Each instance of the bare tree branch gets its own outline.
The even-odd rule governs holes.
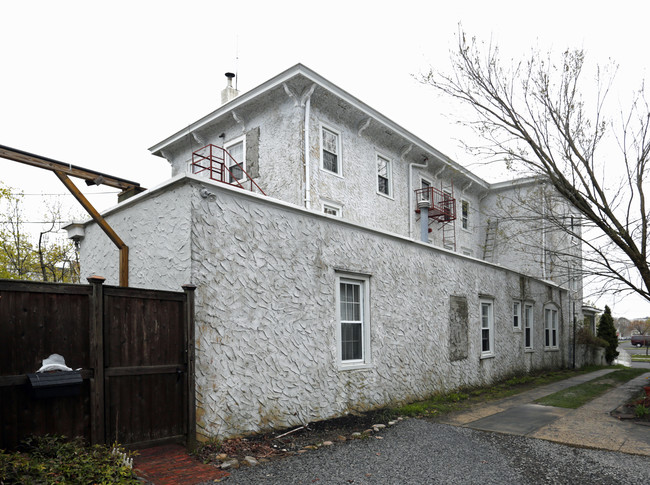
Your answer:
[[[581,50],[567,50],[555,61],[551,55],[542,56],[534,50],[527,61],[513,62],[509,67],[503,63],[497,46],[480,44],[474,39],[469,40],[461,30],[458,40],[458,49],[452,56],[452,74],[430,71],[419,80],[473,108],[475,118],[465,122],[481,136],[486,144],[466,148],[475,154],[483,156],[486,162],[505,161],[508,167],[528,175],[540,176],[579,213],[583,224],[580,232],[567,227],[565,214],[537,214],[548,218],[555,231],[563,231],[583,245],[581,273],[600,283],[602,290],[612,292],[635,292],[650,302],[650,268],[648,264],[648,231],[650,219],[646,197],[650,165],[650,110],[642,85],[627,110],[622,110],[620,127],[611,122],[607,111],[617,66],[596,69],[594,86],[585,85],[585,53]],[[553,257],[567,261],[576,252],[572,250],[563,255],[560,249]],[[592,103],[586,103],[586,94],[594,92]]]

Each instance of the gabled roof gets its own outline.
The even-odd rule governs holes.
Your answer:
[[[436,149],[426,142],[347,92],[329,81],[314,71],[299,63],[281,73],[249,91],[244,93],[225,104],[171,136],[148,149],[155,155],[161,156],[163,150],[191,133],[209,124],[213,121],[277,87],[297,76],[301,76],[342,99],[365,115],[380,123],[403,138],[405,142],[419,148],[435,157],[439,162],[448,166],[468,180],[485,188],[489,188],[490,184]]]

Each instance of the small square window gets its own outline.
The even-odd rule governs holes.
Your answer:
[[[377,189],[379,193],[391,197],[392,195],[392,165],[391,161],[383,156],[377,155]]]
[[[323,209],[323,213],[327,214],[328,215],[337,217],[341,217],[341,207],[330,203],[323,203],[322,207]]]

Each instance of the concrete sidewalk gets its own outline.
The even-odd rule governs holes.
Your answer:
[[[650,372],[617,387],[577,409],[567,409],[533,404],[534,400],[607,374],[614,370],[604,369],[547,385],[508,398],[478,406],[466,411],[452,414],[445,417],[439,422],[481,430],[526,436],[575,446],[601,449],[650,456],[650,427],[639,425],[610,416],[610,412],[631,398],[643,386],[650,382]]]

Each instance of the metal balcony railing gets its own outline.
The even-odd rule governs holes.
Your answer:
[[[193,174],[198,174],[206,176],[212,180],[254,192],[256,188],[263,195],[267,195],[244,169],[243,165],[236,161],[227,150],[219,146],[209,144],[200,149],[193,152],[191,165]]]
[[[417,201],[424,200],[428,200],[430,205],[429,207],[428,214],[429,218],[436,220],[438,222],[450,222],[456,219],[456,201],[453,195],[434,187],[428,187],[415,190]]]

